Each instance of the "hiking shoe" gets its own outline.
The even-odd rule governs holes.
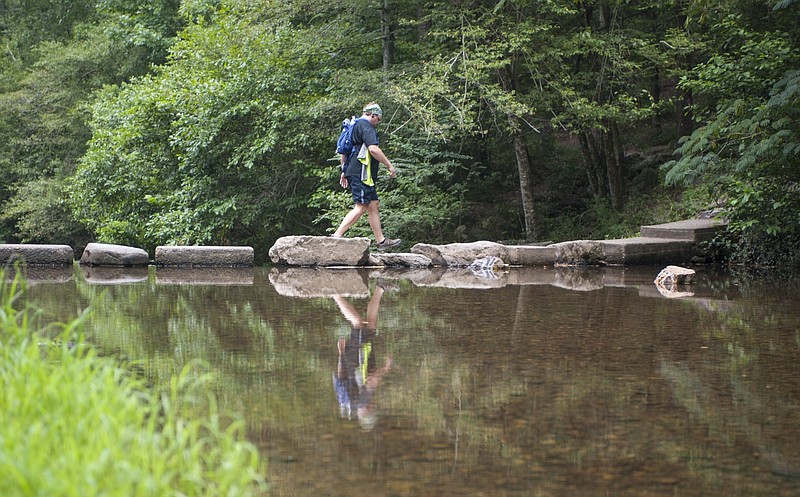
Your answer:
[[[391,239],[385,238],[382,242],[378,243],[377,246],[378,250],[384,250],[388,248],[394,247],[400,244],[402,240],[398,239]]]

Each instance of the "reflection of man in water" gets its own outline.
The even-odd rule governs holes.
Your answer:
[[[349,419],[356,416],[362,428],[369,430],[373,428],[376,420],[372,402],[376,390],[383,376],[391,368],[392,359],[388,356],[383,367],[378,368],[373,343],[377,330],[377,319],[380,302],[384,290],[381,286],[377,286],[368,304],[366,322],[346,299],[338,295],[333,297],[342,313],[352,326],[349,339],[339,338],[337,345],[339,354],[337,371],[333,374],[333,383],[338,399],[342,416]]]

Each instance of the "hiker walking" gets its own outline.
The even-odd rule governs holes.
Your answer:
[[[382,110],[377,103],[371,102],[364,107],[361,118],[357,119],[352,130],[352,143],[354,152],[348,157],[342,156],[343,170],[339,183],[345,188],[350,187],[354,202],[354,207],[344,218],[332,237],[340,237],[366,213],[379,250],[397,246],[401,239],[389,239],[384,236],[382,231],[379,210],[379,200],[375,184],[380,164],[384,164],[389,170],[390,178],[395,178],[398,173],[379,146],[379,139],[375,128],[382,118]]]

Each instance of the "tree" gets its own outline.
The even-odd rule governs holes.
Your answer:
[[[338,215],[340,204],[350,197],[335,189],[333,148],[339,120],[372,99],[380,99],[388,110],[394,106],[382,99],[384,84],[391,75],[383,67],[379,9],[370,12],[376,22],[347,28],[348,12],[361,6],[356,2],[322,5],[309,3],[256,5],[234,1],[212,8],[202,2],[185,4],[182,11],[187,23],[167,62],[151,75],[104,90],[92,110],[92,140],[76,174],[72,190],[76,215],[103,241],[152,247],[170,243],[246,243],[256,246],[261,254],[282,234],[314,231]],[[434,225],[456,206],[457,184],[445,183],[448,195],[422,195],[394,225],[411,229]],[[403,188],[413,185],[414,177],[430,174],[437,169],[424,164],[384,191],[383,201],[405,206]],[[414,140],[413,134],[394,133],[393,127],[403,122],[402,113],[385,116],[383,139],[394,144]],[[423,154],[449,165],[453,155],[437,154],[433,147],[407,147],[415,159]],[[423,223],[415,223],[427,203],[440,212]],[[338,17],[331,14],[341,7],[348,9]]]
[[[589,184],[595,198],[608,198],[614,209],[621,210],[626,200],[628,175],[625,157],[631,141],[624,136],[644,124],[650,125],[671,105],[681,105],[661,90],[671,71],[682,69],[675,55],[681,52],[669,49],[673,38],[682,39],[675,31],[676,20],[680,18],[678,6],[672,2],[659,5],[627,1],[598,0],[580,2],[580,7],[561,44],[559,55],[564,68],[569,68],[570,74],[550,82],[552,88],[559,94],[561,103],[553,122],[564,127],[578,137]]]
[[[251,232],[252,223],[274,221],[276,211],[291,212],[291,207],[282,202],[281,192],[294,187],[292,166],[298,159],[285,151],[286,142],[279,143],[281,125],[290,126],[297,113],[289,117],[279,115],[287,106],[289,95],[284,73],[271,68],[281,43],[266,35],[269,28],[258,24],[241,11],[206,17],[201,23],[189,25],[171,51],[171,60],[154,74],[104,91],[93,109],[93,138],[77,172],[73,188],[77,215],[99,239],[110,242],[134,244],[151,249],[160,244],[198,244],[213,241],[221,243],[237,231]],[[285,181],[269,183],[277,177],[266,173],[264,159],[267,154],[281,154]],[[271,215],[264,211],[264,196],[275,196]],[[197,11],[184,11],[184,15],[195,15]],[[286,26],[273,26],[277,32]]]
[[[519,179],[519,191],[527,240],[539,238],[533,193],[533,173],[526,135],[539,130],[533,120],[540,106],[547,108],[547,96],[537,84],[543,77],[540,62],[547,72],[546,53],[537,50],[554,31],[551,16],[560,10],[558,6],[524,2],[479,2],[468,7],[443,3],[430,7],[423,20],[427,24],[425,37],[422,42],[423,63],[407,74],[394,96],[401,101],[429,135],[445,142],[463,135],[479,137],[497,133],[513,152],[514,173]]]
[[[539,238],[534,192],[544,180],[531,164],[531,139],[543,131],[569,132],[578,138],[591,191],[597,198],[609,198],[614,207],[621,210],[626,198],[627,171],[625,161],[626,131],[653,119],[669,105],[668,99],[658,100],[659,81],[670,66],[670,54],[661,46],[671,24],[663,19],[675,19],[677,7],[660,9],[624,1],[552,2],[509,0],[498,2],[473,2],[468,5],[443,3],[429,9],[427,39],[421,42],[424,59],[417,71],[411,71],[398,96],[413,114],[421,117],[429,134],[450,140],[454,132],[498,137],[513,154],[527,240]]]
[[[783,8],[768,13],[766,18],[745,16],[741,8],[712,4],[704,12],[723,17],[708,19],[713,39],[725,41],[715,47],[707,62],[698,65],[692,73],[681,81],[681,85],[701,97],[692,111],[702,125],[683,141],[678,151],[680,158],[667,164],[667,181],[678,184],[705,183],[719,198],[731,225],[732,248],[735,261],[760,264],[799,264],[800,241],[800,135],[798,126],[800,102],[800,49],[797,44],[799,33],[795,25],[789,32],[774,29],[790,25],[797,13],[797,3],[778,2]]]
[[[102,2],[76,3],[49,9],[41,2],[35,2],[26,10],[12,2],[1,19],[15,27],[6,31],[10,57],[17,62],[17,69],[5,83],[5,91],[0,94],[0,104],[4,109],[0,122],[0,170],[4,176],[0,199],[4,204],[2,219],[5,225],[0,236],[7,239],[27,242],[66,243],[79,246],[87,241],[88,235],[70,216],[64,182],[74,172],[76,163],[85,151],[90,134],[86,124],[86,104],[95,90],[106,84],[117,83],[149,70],[150,64],[162,59],[176,27],[174,14],[175,0],[152,1],[145,6],[122,0],[107,0]],[[58,26],[51,30],[46,25],[51,22]]]

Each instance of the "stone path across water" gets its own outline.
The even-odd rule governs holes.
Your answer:
[[[634,265],[687,263],[705,259],[700,243],[712,239],[717,232],[725,229],[726,225],[723,221],[697,219],[642,227],[640,237],[609,240],[578,240],[545,245],[507,245],[486,241],[437,245],[419,243],[413,246],[408,253],[393,252],[387,253],[371,252],[368,238],[334,239],[329,237],[293,236],[280,238],[270,250],[270,258],[276,265],[314,267],[353,266],[378,266],[420,268],[435,266],[450,267],[467,267],[477,260],[493,256],[512,266]],[[350,252],[352,262],[343,262],[340,254]]]
[[[508,245],[486,241],[437,245],[419,243],[410,248],[410,252],[370,252],[370,239],[363,238],[338,239],[320,236],[296,236],[280,238],[268,252],[273,264],[287,266],[332,267],[373,266],[420,268],[436,266],[449,267],[467,267],[479,258],[496,257],[505,264],[515,266],[676,264],[696,261],[705,258],[700,244],[713,238],[716,233],[726,228],[726,223],[718,220],[695,219],[657,225],[643,226],[639,237],[610,240],[578,240],[545,245]],[[216,266],[252,266],[255,259],[252,247],[188,246],[156,247],[155,265],[179,267]],[[0,244],[0,262],[7,266],[18,262],[26,265],[51,266],[70,265],[74,263],[73,249],[65,245],[13,244]],[[82,265],[101,266],[137,266],[150,264],[143,249],[108,244],[89,244],[80,261]]]

